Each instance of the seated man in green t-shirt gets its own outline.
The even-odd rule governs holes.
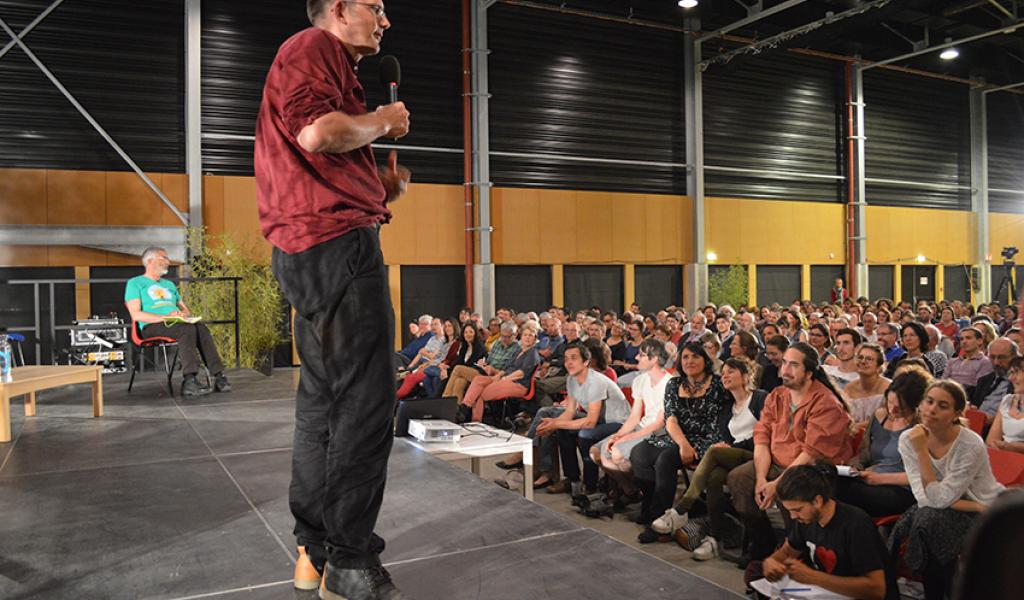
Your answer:
[[[231,387],[224,373],[224,366],[207,326],[200,322],[192,324],[185,322],[165,323],[166,319],[174,317],[189,318],[191,314],[173,283],[162,278],[168,272],[169,262],[165,249],[151,246],[142,253],[142,261],[145,267],[145,273],[128,281],[125,290],[125,303],[133,320],[141,327],[143,337],[165,337],[175,339],[179,346],[179,355],[183,371],[182,396],[204,395],[212,391],[229,392]],[[200,355],[214,379],[213,389],[200,384],[196,376],[200,366]]]

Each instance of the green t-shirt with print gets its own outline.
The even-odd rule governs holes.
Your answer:
[[[141,311],[158,315],[167,315],[180,309],[178,307],[181,297],[175,285],[171,282],[162,278],[157,282],[145,276],[145,274],[131,279],[127,282],[124,300],[128,301],[137,299],[141,300]],[[140,327],[145,327],[146,323],[140,323]]]

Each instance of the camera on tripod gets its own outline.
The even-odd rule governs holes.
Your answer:
[[[1015,255],[1019,252],[1019,248],[1015,247],[1004,247],[1000,254],[1006,262],[1012,262]]]

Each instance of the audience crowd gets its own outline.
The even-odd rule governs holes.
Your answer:
[[[520,427],[534,442],[535,488],[569,495],[572,503],[591,516],[628,512],[640,526],[640,543],[677,541],[699,560],[729,557],[746,570],[746,581],[789,579],[850,598],[898,599],[897,572],[918,580],[928,600],[948,598],[965,549],[961,546],[978,519],[1005,489],[993,473],[992,460],[1024,460],[1024,356],[1016,308],[951,302],[899,302],[851,298],[838,279],[829,303],[795,302],[789,306],[740,307],[707,305],[692,312],[673,306],[645,314],[636,303],[621,314],[596,307],[570,312],[555,305],[538,314],[502,308],[487,322],[467,308],[454,320],[424,316],[408,327],[413,340],[396,355],[398,396],[455,397],[460,422],[488,420]],[[522,468],[522,455],[511,455],[497,464],[505,470]]]

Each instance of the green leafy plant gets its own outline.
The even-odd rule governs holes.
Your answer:
[[[205,230],[191,229],[187,235],[193,258],[189,263],[190,276],[194,278],[239,277],[238,292],[240,339],[240,364],[242,368],[256,369],[269,373],[269,360],[274,348],[285,340],[284,332],[285,320],[282,293],[268,263],[253,258],[260,255],[255,247],[243,246],[229,233],[209,237]],[[209,282],[188,282],[184,287],[184,293],[192,312],[206,321],[232,320],[234,313],[234,284],[230,281],[213,281]],[[217,348],[226,365],[232,366],[235,360],[234,327],[228,324],[210,326]]]
[[[711,302],[719,306],[723,304],[729,304],[734,307],[745,306],[748,301],[748,278],[746,267],[739,265],[731,265],[728,269],[714,273],[709,277],[709,298]]]

